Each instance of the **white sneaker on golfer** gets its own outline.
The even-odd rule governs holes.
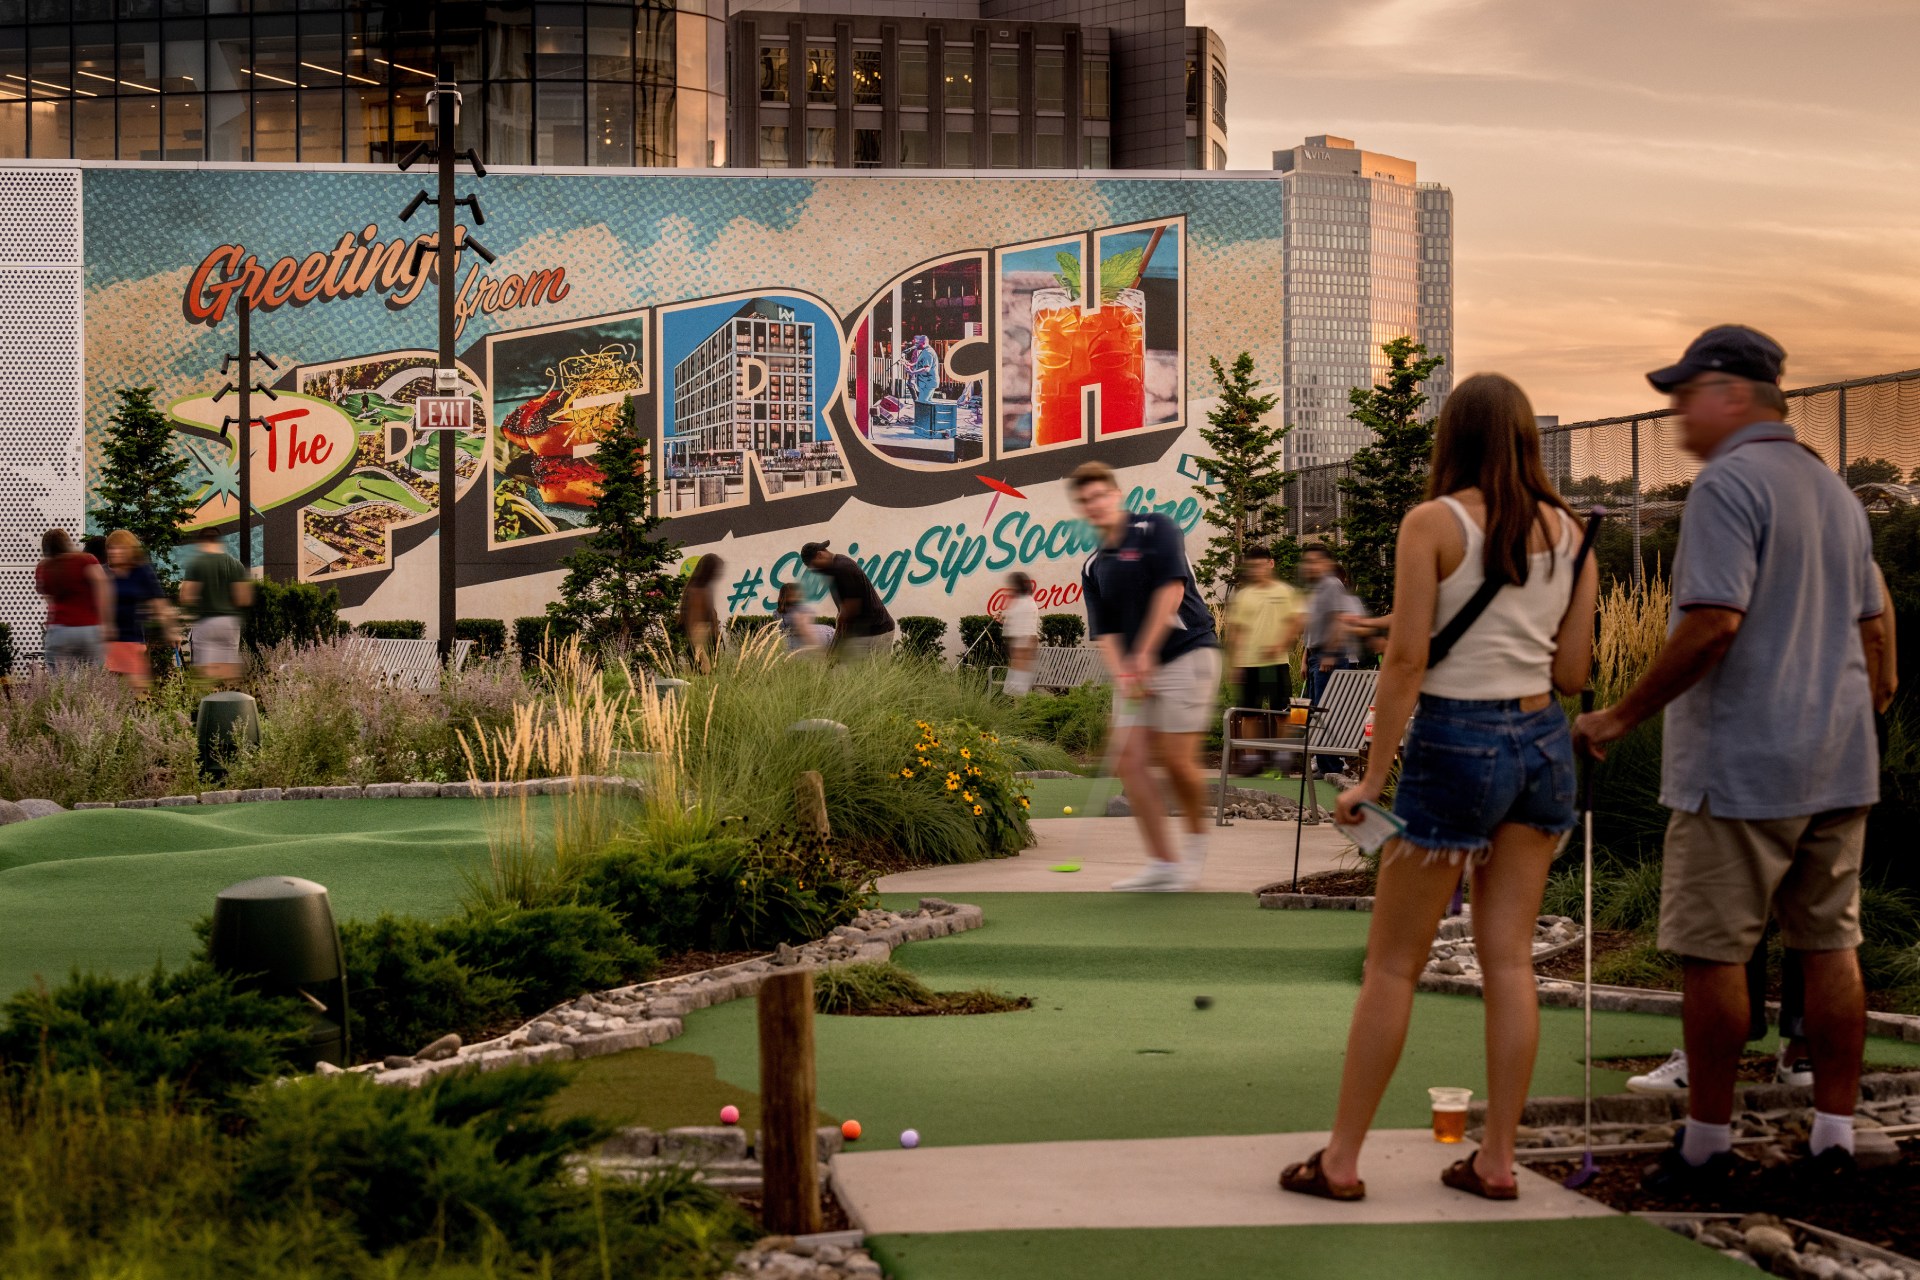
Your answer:
[[[1203,874],[1207,856],[1208,846],[1206,835],[1189,834],[1185,839],[1179,868],[1182,882],[1181,887],[1186,890],[1197,889]]]
[[[1804,1087],[1811,1087],[1814,1082],[1813,1064],[1810,1059],[1803,1057],[1789,1060],[1786,1056],[1788,1044],[1782,1043],[1776,1065],[1776,1084]]]
[[[1688,1092],[1686,1055],[1684,1049],[1675,1049],[1665,1063],[1645,1074],[1631,1077],[1626,1081],[1626,1087],[1630,1092],[1653,1094],[1672,1094]]]
[[[1184,890],[1186,886],[1180,863],[1151,858],[1142,870],[1134,875],[1114,883],[1111,887],[1117,891],[1152,892],[1178,892]]]

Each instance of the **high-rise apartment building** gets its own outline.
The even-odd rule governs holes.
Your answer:
[[[1370,441],[1368,431],[1350,419],[1349,390],[1375,384],[1387,366],[1380,347],[1395,337],[1412,336],[1445,361],[1426,386],[1435,412],[1452,386],[1452,196],[1442,185],[1418,182],[1415,162],[1359,149],[1351,140],[1320,134],[1274,155],[1274,167],[1283,174],[1285,267],[1283,413],[1294,428],[1286,440],[1286,464],[1293,469],[1343,461]]]
[[[732,107],[730,163],[742,167],[1092,169],[1121,168],[1225,168],[1225,47],[1211,30],[1185,26],[1184,0],[939,0],[907,7],[882,0],[745,0],[730,13],[728,94]]]

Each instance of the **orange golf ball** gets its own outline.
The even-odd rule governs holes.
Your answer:
[[[855,1141],[861,1137],[862,1129],[860,1121],[850,1119],[843,1122],[841,1126],[841,1131],[844,1138],[849,1141]]]

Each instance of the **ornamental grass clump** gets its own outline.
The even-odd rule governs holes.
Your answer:
[[[198,755],[190,720],[191,704],[182,680],[159,682],[148,700],[139,700],[123,680],[99,668],[85,668],[57,673],[42,668],[10,680],[7,697],[0,700],[0,796],[46,798],[67,806],[79,802],[177,794],[200,789]]]

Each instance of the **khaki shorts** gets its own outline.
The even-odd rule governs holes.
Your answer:
[[[1115,688],[1112,723],[1115,728],[1143,727],[1162,733],[1204,733],[1214,721],[1220,688],[1221,656],[1219,648],[1211,646],[1190,651],[1156,669],[1150,683],[1150,697],[1126,703]]]
[[[236,616],[211,616],[200,619],[191,629],[192,657],[195,665],[205,667],[237,665],[240,661],[239,653],[241,632],[240,619]]]
[[[1658,943],[1662,949],[1703,961],[1744,965],[1763,935],[1769,911],[1779,920],[1784,945],[1795,950],[1828,951],[1859,946],[1859,877],[1868,809],[1839,809],[1807,817],[1760,820],[1723,819],[1712,816],[1704,805],[1698,815],[1675,810],[1667,827]]]

